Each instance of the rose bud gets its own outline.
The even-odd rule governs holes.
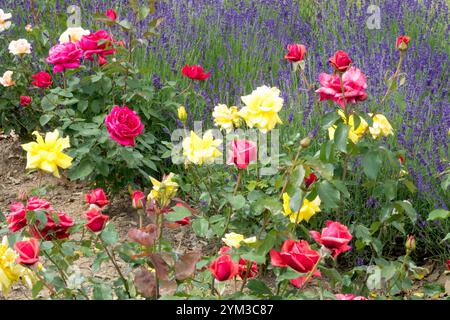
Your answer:
[[[116,21],[117,17],[117,13],[113,9],[109,9],[106,11],[106,15],[110,20],[115,21]]]
[[[30,238],[32,239],[22,241],[18,241],[14,246],[14,248],[19,255],[17,259],[16,258],[16,263],[29,266],[33,265],[37,263],[39,259],[39,255],[40,247],[38,240],[34,238]]]
[[[229,159],[227,160],[227,164],[234,164],[237,168],[242,169],[246,169],[251,161],[255,161],[257,157],[257,150],[256,143],[248,140],[233,140],[230,144],[231,150]]]
[[[106,215],[102,214],[100,210],[94,209],[90,209],[90,210],[84,213],[88,221],[85,225],[85,226],[93,232],[97,232],[103,230],[104,227],[109,219],[110,218]]]
[[[138,191],[134,191],[132,195],[132,207],[135,209],[142,209],[144,206],[145,195],[142,191],[136,190]]]
[[[52,85],[52,76],[48,73],[44,71],[41,71],[37,73],[33,75],[32,74],[32,79],[34,79],[34,82],[33,80],[32,85],[40,88],[46,88]]]
[[[293,63],[303,60],[307,50],[305,46],[301,44],[289,44],[288,46],[287,44],[287,49],[289,52],[285,55],[285,59],[286,59]]]
[[[85,200],[88,204],[95,205],[100,208],[102,208],[107,205],[109,204],[109,199],[108,201],[105,193],[103,189],[99,188],[92,190],[87,194],[85,196]]]
[[[180,106],[177,111],[179,120],[184,124],[185,122],[186,124],[187,116],[186,110],[184,106]]]
[[[23,106],[27,106],[32,102],[32,98],[28,96],[20,96],[20,105]]]
[[[400,155],[399,154],[398,159],[401,165],[403,165],[405,160],[404,156]]]
[[[414,251],[416,248],[416,244],[415,239],[413,235],[409,235],[409,236],[405,244],[406,249],[408,253]]]
[[[307,177],[304,178],[304,181],[306,188],[309,188],[311,184],[312,185],[316,180],[317,182],[317,177],[314,173],[310,173]]]
[[[349,68],[352,61],[349,57],[347,53],[345,51],[339,50],[338,52],[337,50],[333,57],[329,58],[329,62],[332,64],[336,71],[343,72],[344,72]]]
[[[409,46],[408,46],[410,38],[409,36],[401,35],[403,36],[399,36],[396,40],[396,47],[398,50],[403,51],[407,50]]]
[[[305,149],[308,148],[311,142],[311,138],[309,136],[304,138],[300,141],[300,143],[301,147]]]
[[[239,265],[233,261],[229,254],[223,254],[216,259],[210,264],[209,269],[214,278],[219,281],[226,281],[231,279],[235,277],[239,272]]]

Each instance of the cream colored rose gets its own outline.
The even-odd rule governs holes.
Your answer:
[[[0,84],[4,86],[5,87],[13,86],[16,84],[14,80],[12,79],[13,71],[6,71],[0,79]]]
[[[11,22],[7,20],[11,19],[12,16],[11,13],[5,13],[1,8],[0,11],[0,32],[2,32],[10,28],[11,24]]]
[[[8,48],[11,54],[12,53],[14,55],[20,55],[27,54],[31,54],[31,44],[25,39],[21,39],[17,40],[14,40],[10,43]]]
[[[89,35],[91,31],[87,30],[86,30],[81,27],[69,27],[67,30],[62,33],[59,39],[59,43],[62,44],[70,42],[74,43],[78,41],[85,35]]]

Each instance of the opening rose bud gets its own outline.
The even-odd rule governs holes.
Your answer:
[[[94,205],[101,209],[105,206],[109,204],[109,202],[103,189],[99,188],[92,190],[87,194],[85,196],[85,201],[89,204]]]
[[[408,46],[410,38],[409,36],[401,35],[396,40],[396,48],[399,50],[403,51],[408,49],[409,45]]]
[[[135,209],[141,209],[144,207],[144,203],[145,195],[142,191],[136,190],[138,191],[134,191],[132,195],[132,207]]]
[[[32,98],[28,96],[20,96],[20,105],[23,106],[27,106],[32,102]]]
[[[307,177],[304,178],[304,181],[306,188],[309,188],[311,184],[312,185],[316,180],[317,182],[317,177],[314,173],[310,173]]]
[[[184,106],[180,106],[177,110],[179,120],[184,124],[185,123],[186,123],[187,118],[187,114],[186,110]]]
[[[85,225],[85,226],[93,232],[98,232],[102,230],[106,224],[106,223],[109,219],[109,216],[102,214],[100,210],[94,209],[90,209],[90,210],[84,213],[84,214],[88,221]]]
[[[219,281],[226,281],[231,279],[238,275],[239,271],[239,265],[233,261],[229,254],[222,254],[210,264],[209,269],[214,278]]]
[[[117,17],[117,13],[113,9],[109,9],[106,11],[106,15],[110,20],[115,21],[116,21]]]
[[[246,169],[251,161],[255,161],[257,156],[257,150],[256,143],[248,140],[235,140],[230,143],[231,153],[229,159],[227,160],[227,164],[234,164],[237,168],[242,169]]]
[[[411,252],[415,250],[416,248],[416,244],[415,239],[413,235],[409,235],[409,236],[405,244],[405,245],[407,252]]]
[[[333,56],[329,58],[329,61],[335,69],[336,71],[340,72],[344,72],[349,68],[352,61],[349,57],[347,53],[345,51],[339,50],[338,52],[337,50]]]
[[[22,241],[18,241],[14,246],[14,248],[19,255],[16,260],[16,264],[17,263],[30,266],[37,263],[39,259],[39,255],[40,247],[38,240],[34,238],[30,238],[32,239]]]
[[[298,62],[304,59],[306,52],[307,51],[305,46],[301,44],[289,44],[288,46],[287,44],[287,49],[289,52],[285,55],[285,59],[289,60],[291,62]]]

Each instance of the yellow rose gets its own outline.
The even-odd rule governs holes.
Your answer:
[[[174,176],[174,173],[169,173],[168,175],[164,176],[161,182],[151,177],[150,178],[153,186],[151,191],[148,197],[149,201],[153,199],[158,201],[163,206],[167,205],[170,201],[176,194],[178,188],[178,184],[172,180]]]
[[[373,121],[373,123],[371,127],[369,127],[369,131],[372,136],[374,139],[378,138],[382,136],[386,137],[390,135],[393,135],[393,129],[391,125],[385,116],[381,114],[377,114],[372,117]],[[372,113],[368,115],[372,116]]]
[[[246,122],[249,127],[252,128],[256,126],[261,132],[266,133],[274,128],[277,124],[281,124],[282,122],[278,114],[278,112],[282,109],[284,100],[280,96],[280,90],[275,87],[270,88],[266,86],[262,86],[253,91],[250,95],[240,97],[245,105],[238,113]]]
[[[36,142],[32,142],[22,145],[22,147],[27,153],[27,162],[26,169],[40,169],[46,172],[52,173],[56,177],[60,178],[58,167],[65,169],[69,168],[71,166],[73,158],[63,153],[63,150],[70,147],[70,142],[69,137],[64,138],[60,138],[58,130],[53,130],[55,131],[46,133],[45,140],[42,137],[36,130],[32,134],[36,136]]]
[[[235,128],[240,127],[240,116],[239,118],[237,107],[233,106],[229,108],[224,104],[218,104],[214,109],[212,116],[213,116],[215,125],[220,127],[221,129],[226,131],[227,133],[231,132]]]
[[[1,84],[5,87],[13,86],[17,83],[12,79],[13,71],[7,70],[0,79],[0,84]]]
[[[20,55],[27,54],[31,54],[31,44],[25,39],[18,39],[20,40],[15,40],[11,41],[8,47],[9,51],[14,55]]]
[[[304,220],[308,223],[312,216],[321,211],[320,208],[321,201],[318,195],[313,201],[309,201],[309,200],[305,198],[301,207],[298,212],[292,212],[290,205],[290,197],[287,193],[283,193],[283,203],[284,215],[289,217],[292,223],[299,223]]]
[[[244,238],[243,234],[239,234],[232,232],[231,233],[225,234],[223,239],[222,240],[226,245],[230,247],[239,248],[241,244],[241,242],[247,243],[248,244],[257,242],[256,241],[256,237]]]
[[[33,283],[35,279],[32,271],[20,265],[15,263],[17,256],[16,252],[9,247],[7,237],[5,236],[0,244],[0,291],[6,297],[13,283],[17,281],[22,280],[27,286],[31,288]]]
[[[223,154],[216,148],[221,144],[222,140],[214,139],[211,129],[205,132],[202,139],[192,130],[190,136],[184,138],[182,145],[183,149],[183,154],[186,158],[187,162],[190,162],[198,165],[202,165],[204,163],[212,163],[215,159]]]
[[[367,123],[364,119],[360,117],[360,123],[357,129],[355,131],[354,124],[354,115],[350,115],[349,117],[349,121],[348,125],[350,126],[348,137],[354,144],[356,144],[366,131],[368,127]],[[337,126],[333,126],[329,128],[328,127],[328,131],[330,140],[334,139],[334,134]],[[339,110],[338,112],[341,117],[346,124],[347,124],[347,120],[345,115],[343,111]]]
[[[74,43],[80,40],[85,35],[89,35],[91,31],[87,30],[86,30],[81,27],[70,27],[60,35],[59,39],[59,43],[62,44],[70,42]]]
[[[7,21],[12,17],[11,13],[5,13],[1,8],[0,11],[0,32],[2,32],[9,29],[11,25],[11,21]]]
[[[187,119],[187,114],[186,110],[184,106],[180,106],[177,111],[179,120],[183,123],[185,123]]]

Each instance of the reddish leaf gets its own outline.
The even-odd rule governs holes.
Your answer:
[[[138,272],[136,274],[134,280],[135,285],[137,289],[141,294],[142,296],[147,297],[155,297],[156,295],[156,281],[155,274],[144,268],[140,268]]]
[[[182,256],[178,260],[175,265],[175,273],[176,279],[180,280],[184,280],[190,277],[194,274],[196,268],[196,264],[199,260],[201,256],[201,252],[197,252],[193,251],[195,252],[190,252],[186,253]]]
[[[175,280],[162,280],[160,281],[160,285],[159,292],[160,290],[160,295],[173,295],[177,290],[178,285],[177,284]]]
[[[153,265],[156,271],[156,273],[159,279],[164,280],[168,280],[168,277],[169,267],[161,255],[162,254],[153,253],[149,254],[149,258]]]
[[[149,246],[153,245],[157,237],[157,226],[152,224],[151,224],[146,227],[142,229],[132,228],[128,231],[128,237],[132,240],[140,244],[145,246]]]

